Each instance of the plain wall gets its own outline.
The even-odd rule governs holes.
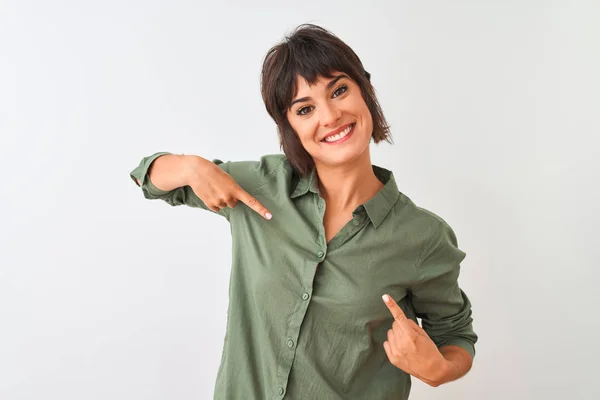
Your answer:
[[[466,254],[459,283],[471,298],[479,341],[473,370],[462,380],[433,389],[415,379],[412,398],[434,400],[598,399],[598,346],[600,179],[598,162],[600,91],[600,3],[596,1],[387,1],[383,2],[313,1],[292,2],[114,1],[0,1],[0,400],[72,400],[211,399],[224,337],[230,259],[230,242],[228,222],[207,212],[146,200],[128,175],[142,157],[160,150],[226,160],[251,160],[279,150],[275,127],[263,107],[259,89],[259,73],[265,52],[299,23],[314,22],[330,29],[354,48],[370,73],[396,144],[372,146],[372,163],[394,170],[400,190],[416,202],[442,216],[453,227]]]

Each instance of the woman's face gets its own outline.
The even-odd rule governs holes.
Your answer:
[[[320,77],[314,85],[310,86],[304,78],[298,76],[297,83],[297,92],[287,113],[288,120],[306,150],[313,158],[316,165],[323,164],[334,166],[351,163],[366,153],[367,157],[373,129],[373,122],[371,114],[363,98],[359,87],[356,82],[343,73],[333,72],[331,78]]]

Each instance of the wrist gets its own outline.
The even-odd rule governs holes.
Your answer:
[[[451,381],[457,379],[457,368],[455,364],[451,361],[441,356],[441,360],[438,361],[433,369],[433,373],[431,377],[427,383],[431,386],[436,387]]]
[[[183,175],[184,184],[192,186],[199,180],[202,175],[208,164],[212,164],[211,162],[201,157],[194,155],[182,155],[181,160]]]
[[[444,371],[445,373],[440,384],[441,384],[453,381],[459,378],[459,368],[457,364],[453,361],[451,360],[445,359],[445,369]]]

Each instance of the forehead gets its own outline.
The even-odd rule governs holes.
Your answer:
[[[330,76],[328,77],[321,75],[317,75],[315,81],[310,81],[301,75],[299,73],[296,77],[295,82],[295,95],[292,97],[303,97],[309,93],[313,91],[319,91],[325,89],[327,84],[333,79],[337,76],[344,73],[335,70],[330,72]]]

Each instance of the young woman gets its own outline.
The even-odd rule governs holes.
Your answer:
[[[264,102],[277,127],[284,154],[263,156],[258,162],[213,162],[198,156],[160,153],[144,158],[131,175],[148,199],[161,199],[174,206],[183,204],[209,210],[226,218],[231,225],[233,251],[226,336],[214,394],[215,399],[408,399],[412,375],[434,387],[459,378],[470,370],[477,336],[473,333],[470,302],[457,283],[460,264],[466,254],[458,249],[454,232],[441,218],[415,205],[408,197],[398,191],[392,172],[371,164],[369,145],[391,138],[368,74],[356,54],[345,43],[325,29],[312,25],[302,25],[290,36],[269,51],[264,61],[261,83]]]

